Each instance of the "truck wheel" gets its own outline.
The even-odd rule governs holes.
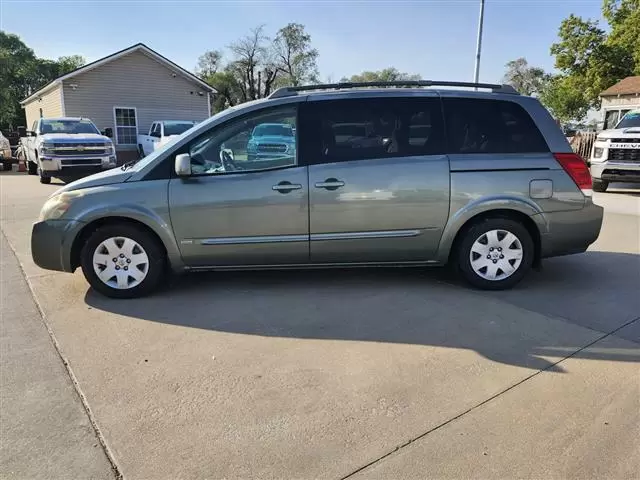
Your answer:
[[[143,229],[127,224],[114,224],[101,227],[92,233],[84,245],[81,252],[81,265],[85,278],[96,291],[108,297],[115,298],[132,298],[139,297],[149,294],[159,286],[164,276],[166,268],[166,255],[163,247],[155,237]]]
[[[38,168],[38,172],[40,181],[40,183],[45,184],[50,184],[51,182],[51,178],[48,174],[44,173],[41,169]]]
[[[7,162],[3,162],[3,169],[4,171],[8,171],[12,170],[12,165],[11,161],[5,161]]]
[[[609,182],[600,179],[592,178],[592,187],[595,192],[606,192],[607,188],[608,188]]]
[[[475,224],[470,227],[464,232],[456,253],[457,266],[463,278],[474,287],[486,290],[502,290],[511,288],[519,282],[531,268],[534,257],[534,243],[527,229],[519,222],[506,218],[489,218]]]
[[[31,175],[37,175],[38,173],[38,167],[36,163],[29,161],[27,163],[28,174]]]

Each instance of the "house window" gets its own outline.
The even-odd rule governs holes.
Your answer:
[[[137,145],[137,125],[136,110],[135,108],[121,107],[114,107],[114,111],[116,132],[116,143],[119,145]]]

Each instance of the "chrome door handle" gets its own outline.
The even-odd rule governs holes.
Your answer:
[[[302,184],[293,184],[287,181],[284,181],[272,186],[272,190],[277,191],[281,193],[289,193],[289,192],[294,190],[298,190],[302,188]]]
[[[315,188],[324,188],[328,190],[335,190],[345,185],[345,182],[339,180],[334,178],[329,178],[322,182],[318,182],[314,184]]]

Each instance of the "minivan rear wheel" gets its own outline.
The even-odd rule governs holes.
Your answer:
[[[101,226],[89,236],[81,251],[81,266],[84,276],[93,288],[104,295],[113,298],[132,298],[144,296],[152,292],[158,287],[164,276],[166,261],[166,256],[164,250],[155,237],[143,229],[132,225],[122,224]]]
[[[526,227],[517,221],[506,218],[488,218],[471,226],[465,232],[458,246],[457,255],[457,266],[463,278],[472,285],[478,288],[488,290],[498,290],[509,289],[518,283],[530,269],[534,258],[534,243]]]

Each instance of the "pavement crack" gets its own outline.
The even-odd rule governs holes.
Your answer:
[[[566,356],[542,369],[537,371],[477,404],[449,419],[412,438],[401,444],[394,447],[390,450],[377,458],[342,477],[338,480],[345,480],[379,463],[385,459],[425,437],[431,433],[442,428],[472,412],[540,374],[553,369],[566,360],[571,358],[588,348],[608,337],[613,336],[622,329],[640,320],[640,316],[629,321],[609,332],[603,334],[594,340]]]
[[[11,250],[16,260],[17,264],[28,287],[31,295],[56,352],[60,359],[72,383],[74,390],[78,396],[96,436],[109,463],[116,480],[123,480],[124,477],[116,462],[115,457],[108,446],[89,405],[86,397],[82,391],[75,375],[72,370],[68,360],[63,354],[53,331],[47,322],[45,313],[35,294],[33,286],[18,258],[17,254],[15,249],[4,232],[0,227],[0,232]]]

